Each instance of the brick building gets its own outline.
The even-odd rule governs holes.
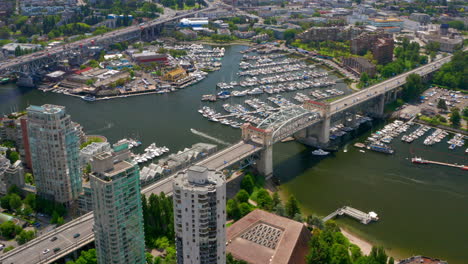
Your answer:
[[[365,72],[371,77],[375,75],[376,73],[376,66],[370,62],[366,59],[359,57],[351,57],[349,58],[343,58],[343,66],[344,66],[351,71],[357,75],[360,75]]]
[[[371,51],[373,55],[375,60],[380,64],[384,64],[392,61],[393,55],[394,43],[393,39],[392,34],[381,32],[374,33],[363,33],[350,41],[351,54],[364,55],[367,51]]]

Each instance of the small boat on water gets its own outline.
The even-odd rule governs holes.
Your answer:
[[[85,96],[81,97],[83,100],[93,102],[91,101],[95,101],[97,99],[93,96]]]
[[[328,155],[330,152],[325,151],[321,149],[319,149],[312,151],[312,153],[313,155],[322,156]]]

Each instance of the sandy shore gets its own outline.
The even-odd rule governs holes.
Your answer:
[[[364,255],[369,255],[371,251],[372,247],[372,245],[368,242],[347,231],[346,230],[341,228],[341,231],[344,236],[349,239],[350,242],[358,246],[361,250]]]

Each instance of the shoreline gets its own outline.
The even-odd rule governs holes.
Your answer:
[[[350,242],[350,243],[354,244],[359,247],[364,255],[369,255],[371,251],[373,245],[370,242],[363,239],[357,235],[342,227],[340,227],[341,232]]]

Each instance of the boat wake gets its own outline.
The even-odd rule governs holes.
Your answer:
[[[90,134],[94,133],[99,132],[106,130],[107,130],[113,127],[115,125],[111,122],[107,122],[105,126],[94,130],[89,131],[88,133],[92,133]]]
[[[217,143],[225,145],[229,145],[229,143],[226,143],[226,142],[211,136],[202,132],[196,130],[192,128],[190,130],[192,133],[197,135],[208,139]]]

